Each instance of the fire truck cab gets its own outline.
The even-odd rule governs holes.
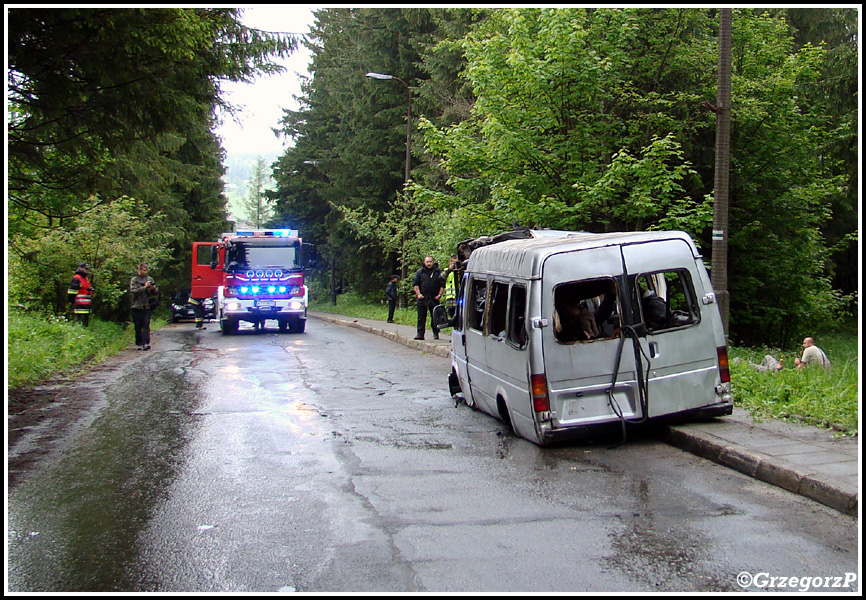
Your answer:
[[[309,244],[303,244],[297,230],[285,229],[256,230],[223,233],[217,242],[197,242],[193,243],[192,296],[198,298],[215,297],[216,313],[223,335],[238,332],[240,320],[250,322],[258,329],[268,320],[276,320],[281,331],[291,330],[298,333],[305,331],[308,292],[304,282],[304,269],[313,253]]]

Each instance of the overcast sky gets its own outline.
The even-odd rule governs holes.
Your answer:
[[[236,117],[239,123],[227,116],[223,116],[223,122],[215,131],[223,140],[223,146],[229,154],[246,152],[265,155],[281,153],[285,143],[274,135],[271,129],[278,126],[283,108],[297,109],[298,105],[294,98],[301,93],[299,74],[306,76],[311,57],[306,48],[301,47],[282,63],[287,69],[283,74],[260,78],[251,84],[223,83],[221,87],[227,100],[241,109]],[[241,20],[245,26],[274,32],[307,33],[313,22],[312,7],[287,6],[283,7],[267,6],[243,9]]]

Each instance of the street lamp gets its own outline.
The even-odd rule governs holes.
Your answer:
[[[379,80],[397,80],[405,86],[407,93],[407,122],[406,145],[405,167],[404,178],[404,194],[407,193],[405,189],[410,177],[411,151],[411,113],[412,97],[411,90],[407,82],[399,78],[392,75],[372,72],[367,72],[366,77]],[[407,268],[404,254],[401,258],[401,276],[404,281],[407,276]],[[405,251],[406,239],[406,235],[404,231],[402,243],[403,251]],[[404,308],[404,299],[401,294],[399,302],[400,308]]]
[[[408,83],[397,77],[387,74],[368,72],[365,77],[380,80],[395,80],[400,82],[406,87],[407,95],[407,123],[406,146],[405,171],[404,176],[404,187],[408,182],[410,177],[411,151],[410,147],[411,141],[411,111],[412,97],[410,88]]]

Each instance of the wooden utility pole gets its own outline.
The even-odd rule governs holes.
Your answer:
[[[732,9],[724,8],[720,10],[719,29],[719,51],[717,104],[715,108],[717,119],[715,169],[714,213],[712,247],[711,277],[723,323],[725,334],[729,332],[730,298],[728,288],[728,227],[730,151],[731,97],[731,39]]]

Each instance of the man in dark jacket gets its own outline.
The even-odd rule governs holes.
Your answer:
[[[391,276],[390,281],[386,288],[385,292],[388,304],[388,317],[387,322],[392,323],[394,322],[393,318],[399,295],[397,286],[398,276],[395,274]]]
[[[441,272],[435,264],[432,256],[426,256],[422,267],[416,271],[413,280],[413,289],[416,295],[418,316],[416,340],[424,340],[425,328],[428,310],[431,315],[431,325],[434,339],[439,339],[439,331],[432,319],[433,308],[438,305],[443,289]]]

